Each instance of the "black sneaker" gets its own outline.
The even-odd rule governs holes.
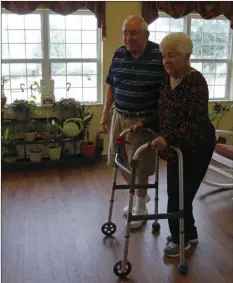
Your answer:
[[[192,238],[194,239],[190,239],[189,242],[192,244],[197,244],[198,242],[198,238]],[[172,237],[170,234],[168,237],[167,235],[166,241],[167,239],[167,243],[173,242],[172,241]]]

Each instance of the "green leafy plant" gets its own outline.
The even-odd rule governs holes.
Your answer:
[[[53,106],[55,109],[62,110],[71,110],[71,109],[76,111],[80,106],[80,103],[73,98],[61,98],[59,101],[54,103]]]
[[[26,113],[30,112],[34,113],[36,109],[36,104],[34,100],[29,100],[20,99],[16,99],[14,102],[9,105],[9,109],[13,110],[14,111],[18,111],[22,113]]]
[[[213,106],[212,110],[209,114],[210,121],[215,124],[216,129],[218,129],[219,125],[219,124],[222,119],[233,107],[233,103],[228,103],[227,105],[223,105],[219,103],[216,102]]]
[[[13,136],[13,135],[10,134],[9,128],[6,128],[3,135],[1,138],[2,151],[2,155],[4,158],[9,157],[15,157],[17,154],[16,146],[16,142]]]
[[[47,118],[46,123],[44,129],[46,133],[51,134],[57,134],[58,130],[56,126],[52,124],[48,117]]]
[[[82,104],[78,109],[77,114],[79,118],[80,118],[83,125],[84,137],[84,143],[90,143],[89,138],[89,131],[90,121],[91,121],[93,117],[93,113],[90,112],[90,106],[88,105]]]
[[[31,85],[31,89],[33,90],[33,88],[32,87],[35,86],[35,90],[40,94],[41,94],[45,91],[45,87],[44,86],[40,86],[40,84],[36,81],[32,81]]]
[[[37,131],[36,123],[35,120],[30,120],[30,121],[26,126],[26,133],[33,133]]]
[[[29,113],[27,112],[35,113],[37,112],[36,99],[36,94],[32,93],[33,89],[32,86],[35,85],[36,87],[36,89],[41,95],[42,91],[42,87],[40,87],[39,83],[35,81],[32,81],[31,88],[31,94],[29,100],[21,99],[17,99],[10,104],[9,107],[10,109],[14,111],[18,111],[22,113]]]

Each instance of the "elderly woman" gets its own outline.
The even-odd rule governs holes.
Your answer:
[[[151,128],[160,134],[153,140],[152,146],[161,149],[160,153],[160,157],[167,160],[167,184],[168,200],[167,213],[179,211],[179,192],[178,159],[174,151],[167,146],[173,146],[178,148],[182,151],[183,157],[184,183],[184,217],[185,239],[185,249],[189,249],[192,243],[198,243],[198,236],[193,215],[193,208],[192,204],[195,196],[208,168],[215,146],[215,130],[209,119],[208,112],[208,101],[209,97],[207,84],[205,79],[201,73],[190,66],[190,56],[192,52],[192,42],[186,34],[182,33],[171,33],[164,38],[160,45],[160,50],[163,56],[163,64],[168,74],[167,78],[161,88],[159,103],[159,125],[156,125],[156,120],[152,117],[147,119],[142,122],[137,122],[131,129],[135,131],[142,126]],[[168,219],[171,235],[167,237],[167,243],[164,252],[167,256],[174,257],[179,256],[179,219]]]

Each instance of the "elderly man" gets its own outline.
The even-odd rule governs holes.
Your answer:
[[[156,116],[157,101],[159,94],[159,87],[165,75],[165,71],[163,67],[161,54],[159,51],[159,45],[148,40],[149,34],[147,23],[140,15],[130,15],[125,19],[122,30],[124,45],[117,49],[113,56],[111,65],[105,82],[108,84],[105,103],[101,121],[102,129],[104,133],[108,133],[108,128],[110,124],[110,111],[114,103],[115,109],[112,118],[108,157],[108,164],[113,164],[115,153],[115,137],[120,134],[123,130],[130,128],[136,121],[143,120],[154,113]],[[148,184],[149,176],[154,173],[154,157],[149,148],[148,150],[143,152],[141,157],[143,160],[139,164],[136,182],[139,184]],[[128,166],[137,148],[151,139],[151,135],[144,132],[142,133],[132,133],[128,134],[127,139],[130,143],[126,146],[127,166]],[[133,215],[142,214],[147,214],[146,202],[148,201],[147,193],[147,189],[141,189],[136,191],[136,202],[133,211]],[[143,221],[133,221],[130,228],[139,228],[143,223]],[[124,172],[120,172],[128,184],[130,178]],[[128,206],[123,210],[125,215],[127,214]]]

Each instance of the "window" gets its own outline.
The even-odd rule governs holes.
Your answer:
[[[5,93],[7,97],[8,103],[10,103],[16,99],[29,99],[31,90],[30,87],[33,79],[39,82],[42,78],[42,52],[41,29],[41,18],[40,14],[35,14],[23,16],[8,13],[6,14],[2,14],[2,76],[6,77],[6,82],[4,86]],[[37,103],[40,103],[40,97],[37,95]]]
[[[180,19],[174,19],[169,17],[168,15],[162,14],[158,19],[149,26],[150,34],[150,40],[160,43],[164,36],[171,32],[185,32],[189,35],[193,42],[193,52],[191,59],[192,66],[203,73],[207,81],[209,89],[209,96],[211,100],[225,100],[230,99],[230,86],[231,80],[230,75],[230,71],[232,51],[230,47],[231,46],[232,34],[230,27],[229,21],[223,17],[210,20],[205,20],[196,15],[189,15]]]
[[[96,17],[90,11],[79,11],[67,16],[58,15],[50,11],[43,10],[39,10],[28,15],[18,15],[3,11],[2,17],[2,75],[7,81],[4,86],[5,93],[9,104],[16,99],[29,99],[31,92],[33,92],[32,81],[40,82],[46,86],[46,92],[45,96],[51,95],[51,86],[54,80],[54,90],[55,102],[62,98],[73,98],[83,102],[100,102],[100,32],[97,26]],[[41,97],[37,96],[37,100],[38,106],[41,102]]]

